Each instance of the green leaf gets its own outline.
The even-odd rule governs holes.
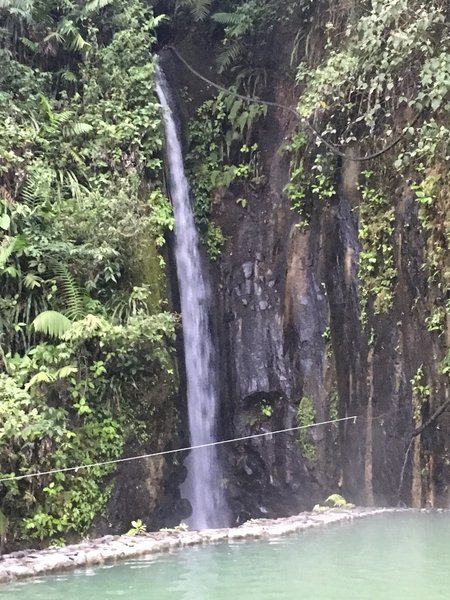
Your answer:
[[[37,316],[32,323],[32,326],[35,331],[52,337],[61,338],[70,328],[72,324],[70,320],[66,316],[59,312],[50,310],[51,311],[44,311]]]
[[[11,221],[10,216],[6,213],[4,213],[0,218],[0,228],[4,230],[8,230],[10,226]]]

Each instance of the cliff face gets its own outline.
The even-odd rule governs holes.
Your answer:
[[[253,196],[247,209],[242,209],[228,196],[216,207],[215,216],[228,239],[216,275],[223,354],[220,367],[226,372],[225,401],[231,407],[232,427],[230,432],[239,436],[319,422],[333,418],[357,415],[359,420],[313,428],[305,445],[302,434],[284,434],[248,442],[229,453],[232,502],[236,509],[252,516],[260,511],[281,514],[309,506],[337,489],[357,503],[394,505],[400,500],[417,505],[448,506],[448,476],[446,440],[449,422],[446,416],[415,439],[406,460],[405,455],[415,427],[413,417],[416,400],[412,381],[418,369],[426,370],[434,384],[427,415],[447,401],[447,388],[438,367],[445,348],[445,339],[425,327],[425,321],[433,308],[424,268],[424,240],[418,225],[417,208],[411,189],[399,190],[395,210],[394,254],[397,277],[392,308],[385,316],[369,316],[365,329],[362,324],[358,272],[361,247],[358,231],[357,182],[347,164],[338,169],[337,194],[327,202],[314,206],[310,226],[303,232],[283,190],[288,178],[288,167],[278,151],[285,134],[281,115],[270,115],[271,129],[264,133],[260,143],[264,151],[268,185]],[[302,421],[301,404],[311,400],[310,422]]]
[[[285,190],[289,180],[290,160],[283,148],[296,122],[283,111],[271,108],[264,120],[259,121],[256,137],[261,153],[260,163],[265,182],[246,189],[245,206],[240,200],[242,190],[233,188],[216,194],[212,206],[212,219],[219,225],[226,239],[220,257],[211,265],[222,385],[222,435],[239,437],[352,416],[359,418],[302,431],[260,438],[228,446],[222,453],[230,505],[237,521],[266,514],[285,515],[311,506],[333,492],[340,491],[347,499],[361,504],[396,505],[399,501],[414,505],[448,506],[448,441],[450,422],[445,413],[418,435],[413,435],[448,399],[448,387],[440,365],[446,351],[446,334],[425,326],[433,309],[436,292],[425,271],[428,233],[420,226],[418,202],[407,181],[390,189],[390,222],[392,226],[392,301],[387,311],[364,307],[360,265],[365,243],[361,236],[362,203],[360,165],[350,160],[338,159],[334,173],[334,193],[321,201],[306,199],[311,205],[308,223],[294,210]],[[283,104],[295,105],[301,93],[285,74],[283,53],[267,87],[269,98]],[[167,68],[175,88],[187,85],[192,102],[182,110],[190,118],[206,91],[189,77],[178,63],[168,61]],[[179,47],[203,74],[215,72],[211,57],[186,39]]]

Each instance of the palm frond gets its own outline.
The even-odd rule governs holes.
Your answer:
[[[39,276],[34,273],[30,272],[28,272],[25,276],[23,280],[24,286],[28,289],[32,289],[42,287],[42,285],[43,279]]]
[[[69,330],[72,324],[70,320],[63,314],[57,311],[49,310],[40,313],[33,321],[31,325],[36,332],[53,337],[60,338]]]
[[[35,374],[29,381],[25,386],[25,390],[29,389],[33,386],[40,383],[52,383],[58,380],[64,379],[71,376],[75,373],[77,373],[78,369],[71,365],[66,365],[54,371],[41,371]],[[59,335],[54,337],[60,337]]]
[[[63,379],[69,377],[74,374],[78,372],[78,368],[72,365],[67,365],[62,367],[57,370],[55,376],[56,374],[57,379]]]
[[[82,36],[79,30],[72,20],[65,18],[58,24],[57,33],[63,38],[68,48],[77,51],[82,52],[91,47],[90,43],[85,40]]]
[[[42,371],[35,374],[25,386],[25,391],[29,390],[32,387],[40,383],[51,383],[55,381],[56,377],[54,373],[46,371]]]

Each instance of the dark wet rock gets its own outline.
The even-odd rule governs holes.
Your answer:
[[[253,263],[249,262],[247,262],[242,265],[242,269],[244,274],[245,279],[249,279],[252,277],[253,273]]]

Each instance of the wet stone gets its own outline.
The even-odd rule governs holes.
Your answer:
[[[252,277],[253,273],[253,263],[251,262],[247,262],[242,265],[242,269],[244,274],[245,279],[249,279]]]

